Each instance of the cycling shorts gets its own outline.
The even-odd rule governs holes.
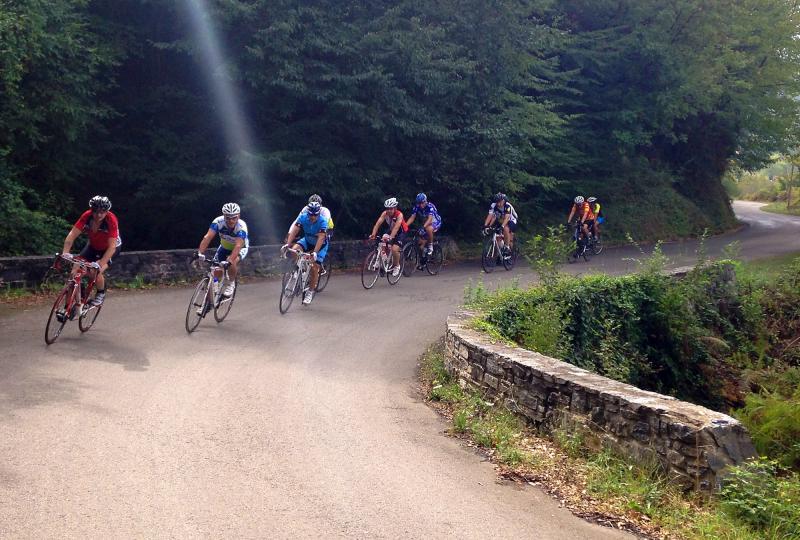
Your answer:
[[[218,261],[225,261],[229,257],[232,252],[232,250],[225,249],[221,244],[217,249],[217,250],[213,258]],[[243,260],[246,256],[248,252],[249,247],[242,247],[239,252],[239,261]]]
[[[588,219],[583,223],[590,229],[593,227],[595,219]]]
[[[85,259],[90,262],[95,262],[101,259],[106,250],[97,250],[91,247],[91,246],[88,242],[85,247],[80,251],[79,256]],[[117,245],[115,251],[113,254],[111,259],[109,259],[108,264],[110,267],[114,257],[115,257],[119,254],[121,246]]]
[[[323,263],[328,251],[329,244],[326,242],[317,254],[317,262],[321,264]],[[302,247],[305,252],[313,251],[314,246],[309,247],[309,244],[307,243],[305,237],[301,239],[296,242]]]

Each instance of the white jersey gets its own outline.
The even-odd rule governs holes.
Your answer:
[[[229,251],[233,250],[237,239],[241,238],[244,242],[242,249],[246,251],[249,247],[248,229],[245,221],[240,218],[232,229],[227,227],[224,216],[219,216],[211,222],[210,229],[218,233],[220,239],[220,243],[223,248]]]
[[[497,207],[496,203],[492,203],[489,210],[489,215],[494,214],[498,220],[502,220],[505,215],[510,215],[509,222],[516,224],[518,219],[517,213],[513,207],[510,203],[506,201],[504,208]]]

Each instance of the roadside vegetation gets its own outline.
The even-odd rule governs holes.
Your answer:
[[[472,392],[463,390],[448,376],[435,351],[428,355],[423,375],[430,382],[429,399],[447,405],[454,432],[467,435],[478,445],[489,448],[502,467],[510,467],[523,478],[542,478],[554,464],[546,459],[554,444],[570,471],[579,470],[580,487],[574,506],[580,514],[587,512],[580,501],[600,499],[599,511],[626,517],[653,535],[692,538],[800,538],[800,295],[800,257],[777,257],[745,264],[734,260],[707,261],[701,242],[698,265],[684,277],[674,278],[663,272],[666,261],[657,245],[652,255],[638,258],[639,272],[626,276],[595,275],[576,278],[560,273],[556,264],[565,248],[556,230],[532,240],[527,247],[530,261],[540,276],[540,284],[524,290],[515,284],[489,292],[480,283],[467,286],[464,303],[480,313],[473,324],[491,337],[562,359],[611,378],[715,408],[735,416],[748,428],[761,458],[731,470],[721,493],[708,500],[688,497],[668,484],[658,468],[631,464],[607,451],[595,453],[583,446],[581,432],[564,429],[548,435],[534,434],[511,415]],[[569,472],[564,480],[548,478],[552,490],[574,493]]]
[[[451,422],[450,433],[467,441],[490,457],[503,477],[541,487],[577,515],[607,526],[625,529],[649,538],[723,539],[738,540],[763,539],[792,539],[800,537],[800,481],[770,460],[762,460],[734,469],[723,492],[712,498],[685,493],[671,484],[656,464],[632,464],[609,450],[597,451],[588,447],[580,430],[566,425],[544,432],[529,426],[503,406],[492,402],[479,393],[461,387],[444,367],[443,345],[439,343],[430,348],[421,360],[421,379],[428,402]]]

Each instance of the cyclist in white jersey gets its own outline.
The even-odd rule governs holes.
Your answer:
[[[226,296],[233,295],[235,288],[235,280],[238,273],[239,262],[245,258],[249,249],[248,229],[244,220],[240,219],[240,206],[235,203],[226,203],[222,208],[223,215],[218,217],[213,220],[207,232],[202,239],[198,249],[198,259],[205,260],[204,252],[209,246],[214,237],[218,234],[220,238],[220,244],[214,256],[216,260],[227,260],[230,264],[228,272],[231,281],[222,293]]]
[[[512,205],[508,202],[507,197],[504,193],[499,192],[492,197],[492,203],[485,221],[484,228],[489,228],[496,222],[502,227],[504,239],[504,256],[509,256],[513,247],[514,237],[514,233],[517,227],[518,217],[516,212]]]

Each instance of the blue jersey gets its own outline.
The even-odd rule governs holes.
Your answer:
[[[248,230],[245,221],[240,218],[232,229],[226,226],[224,216],[219,216],[211,222],[210,229],[219,234],[220,242],[224,249],[230,251],[234,249],[237,237],[243,239],[243,249],[247,249],[249,245]]]
[[[441,218],[439,214],[437,209],[433,203],[429,202],[424,208],[419,207],[418,205],[414,206],[411,212],[411,215],[418,216],[423,220],[422,226],[429,216],[433,216],[432,224],[434,228],[438,229],[441,225]]]
[[[312,222],[309,213],[301,213],[301,214],[295,223],[302,228],[304,241],[310,246],[315,246],[317,239],[317,235],[321,232],[327,232],[328,226],[328,221],[321,216],[317,218],[316,222]]]

